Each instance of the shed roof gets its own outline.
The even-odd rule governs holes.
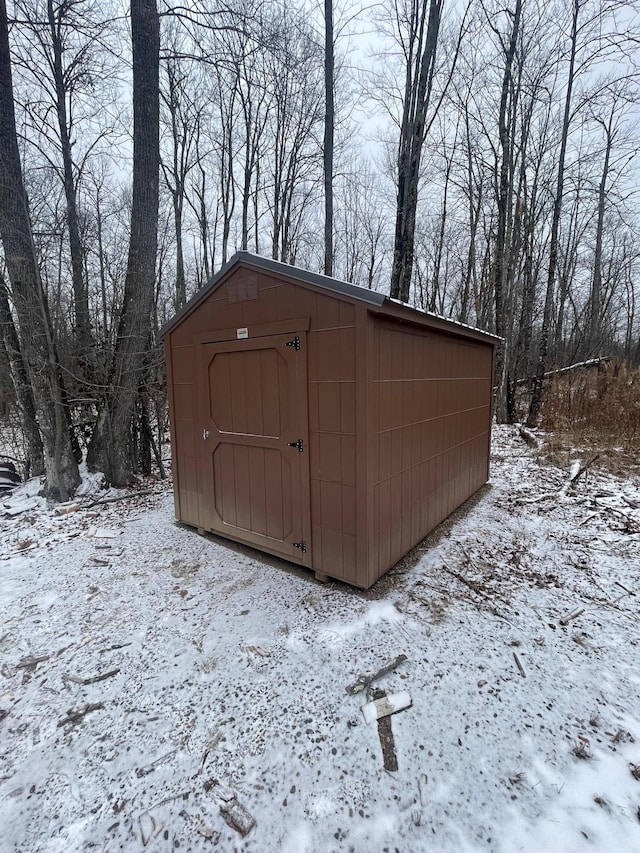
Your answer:
[[[162,326],[158,335],[163,338],[170,332],[210,294],[235,266],[240,265],[256,268],[292,279],[298,282],[361,301],[370,305],[376,312],[421,325],[433,325],[441,328],[450,327],[452,333],[462,335],[469,334],[476,338],[480,337],[495,345],[501,340],[498,336],[453,320],[434,314],[418,310],[378,292],[318,273],[268,258],[246,251],[238,251],[173,317]]]

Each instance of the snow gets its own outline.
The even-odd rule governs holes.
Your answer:
[[[134,850],[343,851],[599,851],[640,849],[640,784],[631,771],[640,761],[640,583],[640,483],[635,475],[617,476],[592,466],[567,490],[573,459],[564,470],[539,460],[510,427],[494,431],[492,481],[367,593],[336,583],[321,586],[306,571],[220,539],[201,536],[174,523],[172,494],[165,483],[118,503],[87,505],[109,494],[94,483],[75,512],[60,516],[42,502],[13,517],[0,515],[0,851],[56,852]],[[376,723],[365,724],[360,708],[372,696],[345,692],[359,677],[376,671],[403,652],[409,659],[374,684],[389,694],[409,692],[412,705],[390,717],[399,767],[396,773],[385,772]],[[245,836],[225,821],[220,809],[229,799],[257,821]],[[3,502],[14,506],[38,494],[28,483]]]

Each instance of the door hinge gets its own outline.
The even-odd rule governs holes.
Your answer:
[[[303,554],[306,553],[306,545],[304,541],[300,541],[302,542],[296,542],[292,543],[293,547],[298,548]]]
[[[297,448],[299,452],[303,452],[304,450],[304,444],[303,439],[298,439],[297,441],[293,442],[288,442],[288,446],[290,447]]]
[[[297,351],[299,351],[301,346],[300,340],[299,336],[295,336],[291,341],[286,342],[285,346],[288,347],[292,347]]]

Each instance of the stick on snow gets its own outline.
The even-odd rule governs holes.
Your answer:
[[[364,675],[360,676],[356,682],[346,688],[346,692],[352,695],[359,693],[367,688],[375,681],[396,669],[402,663],[407,660],[407,655],[401,654],[393,660],[374,673],[368,676]]]

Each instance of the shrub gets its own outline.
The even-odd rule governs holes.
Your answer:
[[[634,453],[640,449],[640,370],[630,367],[627,363],[611,361],[594,369],[577,370],[557,375],[551,382],[545,397],[541,424],[544,429],[557,433],[564,433],[575,443],[588,444],[619,449],[627,453]]]

